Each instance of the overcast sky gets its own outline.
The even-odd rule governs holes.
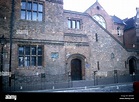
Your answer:
[[[132,17],[136,15],[136,7],[139,7],[139,0],[98,0],[98,1],[100,4],[109,15],[115,15],[122,19],[127,18],[128,18]],[[74,11],[83,12],[96,2],[96,0],[64,0],[64,9],[66,10],[70,10]]]

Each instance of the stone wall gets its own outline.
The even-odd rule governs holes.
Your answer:
[[[125,74],[129,74],[127,72],[129,69],[125,67],[125,64],[129,56],[136,56],[136,54],[131,52],[127,52],[120,42],[116,39],[106,30],[101,27],[88,15],[84,13],[75,12],[69,11],[65,11],[64,16],[65,14],[65,34],[70,33],[71,33],[71,36],[69,36],[73,39],[74,39],[74,36],[72,36],[73,34],[75,35],[79,34],[82,35],[86,35],[86,36],[83,41],[88,43],[90,45],[87,47],[81,47],[77,48],[74,52],[74,49],[71,49],[66,52],[69,52],[76,53],[76,51],[79,53],[81,53],[87,58],[87,63],[91,65],[90,67],[85,69],[85,72],[86,80],[91,79],[94,71],[98,71],[100,77],[101,76],[107,76],[107,77],[112,76],[113,73],[110,73],[112,74],[108,76],[107,74],[109,72],[113,72],[113,70],[117,70],[122,73],[125,71]],[[72,29],[68,29],[68,27],[66,26],[68,18],[71,18],[82,19],[82,27],[80,30]],[[81,48],[83,48],[85,52],[87,51],[87,53],[83,54]],[[112,60],[111,56],[112,52],[114,54],[114,58]],[[76,40],[71,40],[74,42],[78,41],[78,38],[76,38]],[[96,41],[96,35],[97,33],[98,41]],[[89,58],[86,56],[90,56]],[[102,74],[105,73],[106,75]],[[97,67],[99,66],[99,68]],[[99,65],[98,64],[99,62]]]

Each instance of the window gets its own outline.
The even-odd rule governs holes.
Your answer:
[[[99,34],[95,33],[96,43],[98,40],[98,35]]]
[[[26,1],[22,0],[21,5],[21,19],[27,20],[38,21],[42,21],[43,17],[43,4],[41,3],[30,1]]]
[[[100,70],[99,63],[99,61],[97,61],[97,69]]]
[[[120,27],[118,25],[117,30],[117,35],[120,36]]]
[[[99,6],[96,7],[98,11],[100,8]]]
[[[19,46],[18,49],[18,65],[21,67],[36,66],[42,66],[42,63],[43,59],[42,61],[43,57],[42,55],[43,53],[43,47],[41,46],[35,46],[31,45],[33,46]]]
[[[106,23],[104,18],[100,15],[94,15],[93,17],[100,25],[106,29]]]
[[[76,20],[68,19],[68,28],[75,29],[81,29],[81,21],[80,20]]]
[[[123,35],[123,31],[122,30],[118,25],[117,30],[117,35],[119,36]]]

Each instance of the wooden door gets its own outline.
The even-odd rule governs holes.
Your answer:
[[[77,59],[73,59],[71,62],[71,80],[81,80],[82,78],[82,69],[81,66],[82,68],[81,64],[81,60]]]

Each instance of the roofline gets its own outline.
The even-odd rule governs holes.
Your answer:
[[[122,25],[126,25],[126,23],[120,18],[114,15],[112,15],[114,16],[110,15],[114,23]],[[116,18],[121,20],[123,22],[121,23],[115,22],[113,19],[113,17],[117,17]]]
[[[93,4],[84,11],[85,12],[95,5],[96,2]]]
[[[68,13],[81,15],[85,15],[85,13],[81,12],[74,11],[68,10],[64,10],[64,13]]]
[[[125,26],[127,24],[123,23],[121,23],[113,22],[120,25],[124,25]]]

